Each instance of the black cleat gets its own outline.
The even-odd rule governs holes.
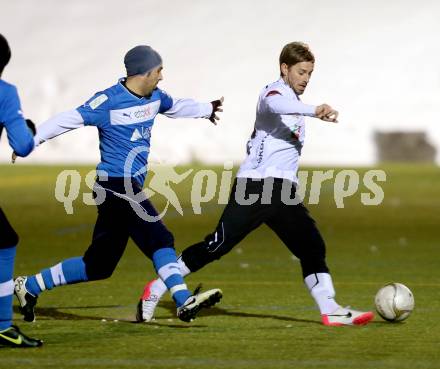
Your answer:
[[[27,280],[27,276],[18,276],[14,281],[14,293],[18,299],[20,306],[20,311],[23,315],[23,319],[28,322],[35,322],[35,314],[34,309],[36,305],[37,301],[37,297],[28,292],[25,286]]]
[[[28,337],[21,332],[17,326],[12,325],[12,326],[6,329],[7,330],[0,331],[0,345],[3,345],[12,347],[21,348],[38,347],[43,345],[43,341],[35,339]]]
[[[196,317],[197,313],[203,308],[208,308],[213,306],[221,300],[222,296],[222,291],[219,289],[212,289],[202,293],[200,293],[200,287],[197,287],[193,295],[188,298],[185,303],[181,307],[177,308],[177,315],[179,319],[185,322],[189,322],[193,321]]]

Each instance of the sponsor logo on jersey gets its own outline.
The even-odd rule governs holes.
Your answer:
[[[266,133],[261,139],[257,146],[256,144],[255,147],[255,156],[252,160],[252,168],[255,169],[262,163],[264,157],[265,143],[270,134]],[[257,144],[257,142],[252,142],[251,139],[248,143],[247,148],[249,150],[249,154],[254,145],[254,143]]]
[[[103,94],[102,94],[98,96],[89,103],[90,108],[94,110],[98,107],[108,99],[107,95]]]
[[[292,138],[298,140],[300,138],[301,132],[301,126],[295,125],[294,125],[293,129],[291,129],[292,134]]]
[[[110,112],[110,121],[112,125],[126,125],[135,124],[148,121],[153,119],[157,114],[159,110],[160,104],[160,100],[159,100],[146,104],[122,109],[112,110]]]
[[[139,129],[137,128],[134,130],[130,140],[131,142],[137,141],[141,139],[145,139],[148,140],[151,136],[151,127],[142,127]]]

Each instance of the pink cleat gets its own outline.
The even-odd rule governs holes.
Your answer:
[[[375,315],[371,312],[364,312],[358,311],[348,308],[339,307],[339,308],[330,314],[322,314],[322,321],[324,325],[329,326],[357,325],[365,325],[372,321]]]

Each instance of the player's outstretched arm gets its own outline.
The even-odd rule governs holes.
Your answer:
[[[290,115],[297,114],[306,116],[315,117],[316,110],[317,106],[305,104],[298,100],[293,100],[292,98],[284,96],[280,92],[276,90],[271,90],[273,91],[268,91],[262,100],[263,108],[271,113],[275,114],[286,115]]]
[[[170,118],[208,118],[212,123],[216,124],[216,121],[220,119],[216,113],[221,112],[224,99],[223,97],[208,103],[201,103],[191,99],[185,98],[181,99],[173,98],[161,90],[161,106],[159,112]]]
[[[49,119],[43,123],[38,127],[37,133],[34,138],[35,146],[38,146],[46,141],[65,133],[70,131],[84,126],[84,121],[80,113],[76,109],[60,113]]]
[[[328,105],[324,104],[318,106],[305,104],[298,100],[294,100],[284,96],[278,90],[273,90],[267,92],[263,100],[264,107],[271,113],[283,115],[289,115],[296,114],[318,118],[322,120],[337,123],[338,112]]]
[[[80,113],[76,110],[70,110],[56,115],[48,120],[44,122],[39,126],[34,138],[34,143],[36,147],[48,140],[58,136],[67,132],[84,126],[84,121]],[[14,163],[17,157],[23,155],[18,155],[15,151],[12,155],[12,163]]]
[[[268,111],[275,114],[286,115],[296,114],[318,118],[324,121],[337,123],[338,112],[327,104],[323,104],[318,106],[305,104],[298,100],[293,100],[290,98],[284,96],[278,91],[273,90],[267,93],[263,100],[263,103]]]

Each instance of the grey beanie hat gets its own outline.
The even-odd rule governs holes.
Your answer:
[[[129,50],[126,54],[124,58],[124,62],[127,73],[127,76],[131,76],[139,74],[144,74],[161,65],[162,65],[162,59],[160,55],[153,49],[149,46],[143,45],[139,45]]]

